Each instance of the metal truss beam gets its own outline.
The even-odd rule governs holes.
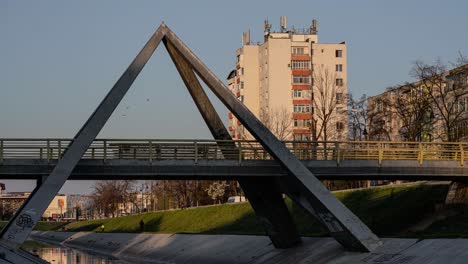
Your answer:
[[[230,92],[227,88],[166,25],[162,24],[140,52],[88,120],[77,134],[52,172],[45,180],[32,194],[14,217],[2,231],[1,236],[2,242],[16,247],[25,241],[34,226],[39,220],[53,198],[63,185],[83,155],[102,128],[148,60],[163,38],[170,42],[180,55],[223,103],[278,162],[287,170],[290,175],[284,182],[290,195],[313,215],[329,230],[330,234],[348,250],[363,251],[371,251],[381,244],[379,240],[355,215],[333,196],[311,172]],[[261,192],[257,195],[263,200],[259,204],[268,202],[267,197],[268,193]],[[252,189],[261,188],[262,182],[249,185]],[[270,214],[269,209],[265,209],[266,214]],[[212,129],[219,129],[214,125]]]
[[[105,124],[132,84],[147,62],[159,44],[166,32],[166,28],[163,24],[152,36],[113,87],[74,138],[50,175],[35,190],[29,197],[15,215],[9,222],[0,235],[2,241],[14,247],[18,247],[27,239],[33,228],[41,218],[42,215],[68,178],[72,171]]]
[[[212,91],[249,131],[262,145],[290,174],[288,181],[288,185],[295,187],[294,191],[301,191],[294,194],[297,201],[313,215],[314,215],[323,226],[327,228],[331,235],[347,249],[355,251],[371,251],[382,244],[376,235],[356,216],[324,187],[322,183],[264,126],[243,104],[239,102],[222,81],[215,76],[189,48],[168,28],[166,38],[170,41]]]
[[[248,198],[258,218],[264,227],[275,247],[280,248],[286,248],[291,247],[297,244],[301,241],[291,216],[279,190],[276,180],[267,180],[256,177],[246,177],[243,179],[239,179],[239,184]],[[178,71],[211,133],[216,140],[233,140],[202,87],[198,79],[189,64],[180,54],[170,41],[162,39]],[[224,154],[228,153],[239,152],[234,142],[223,143],[219,142],[221,151],[224,149],[231,149],[228,151],[223,151]]]

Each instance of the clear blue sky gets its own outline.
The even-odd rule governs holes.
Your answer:
[[[72,137],[95,108],[160,23],[164,21],[223,80],[234,66],[234,52],[240,45],[242,32],[251,29],[252,40],[262,40],[263,20],[267,17],[276,29],[281,15],[287,16],[289,26],[308,27],[314,17],[319,20],[319,42],[339,42],[345,40],[348,44],[349,90],[358,97],[363,93],[373,95],[382,92],[386,87],[410,80],[408,72],[415,59],[432,60],[438,56],[447,61],[454,60],[459,50],[468,55],[467,13],[468,1],[375,1],[218,1],[116,1],[26,1],[2,0],[0,7],[0,137]],[[99,137],[211,138],[162,45],[145,68]],[[8,191],[31,189],[33,184],[6,180]],[[90,182],[67,184],[65,192],[89,191]],[[226,110],[217,102],[217,107],[224,117]]]

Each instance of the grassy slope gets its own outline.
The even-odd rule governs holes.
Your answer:
[[[60,229],[68,223],[65,222],[40,222],[35,226],[34,230],[43,231],[49,231],[58,230]],[[1,221],[0,224],[0,229],[1,229],[8,223],[5,221]]]
[[[456,216],[452,216],[440,221],[434,223],[422,232],[417,232],[407,235],[410,236],[416,236],[422,238],[468,238],[468,207],[460,207],[454,209],[459,212]]]
[[[105,224],[105,232],[139,232],[139,223],[142,218],[145,223],[145,232],[166,233],[251,234],[264,234],[263,229],[256,219],[251,207],[247,202],[240,204],[228,204],[217,206],[162,212],[155,212],[110,219],[75,222],[66,226],[67,231],[99,231],[101,225]],[[418,222],[427,215],[432,213],[435,204],[443,202],[448,189],[448,185],[412,185],[408,186],[402,186],[368,189],[364,190],[334,193],[337,197],[366,223],[377,234],[382,236],[394,236],[404,229]],[[325,235],[324,230],[306,213],[299,207],[287,199],[287,203],[301,234],[306,236]]]

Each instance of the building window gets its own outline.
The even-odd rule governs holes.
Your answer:
[[[240,101],[243,102],[244,102],[244,95],[241,95],[239,98]]]
[[[292,69],[310,69],[310,61],[295,61],[293,60],[291,64],[292,65]]]
[[[343,113],[343,107],[336,107],[336,114],[338,114],[338,115]]]
[[[294,127],[306,128],[310,128],[311,126],[311,120],[309,119],[294,119],[294,123],[293,121]]]
[[[237,55],[237,60],[236,60],[238,64],[240,61],[240,55]]]
[[[341,104],[343,100],[343,93],[336,93],[336,102],[337,104]]]
[[[244,87],[244,81],[241,81],[240,84],[240,88],[243,89]]]
[[[298,98],[311,99],[311,90],[293,90],[293,98]]]
[[[311,111],[311,106],[307,104],[297,104],[299,105],[294,105],[293,108],[293,112],[296,113],[310,113]]]
[[[341,78],[337,78],[336,81],[336,86],[343,86],[343,79]]]
[[[310,141],[310,139],[311,135],[309,134],[294,134],[293,137],[295,141]]]
[[[343,122],[338,122],[337,121],[336,126],[337,131],[340,131],[344,129],[344,125]]]
[[[341,64],[336,64],[336,71],[338,72],[342,72],[343,70],[343,65]]]
[[[292,47],[292,54],[295,55],[302,55],[306,54],[304,52],[304,47]]]
[[[338,57],[343,57],[343,51],[341,50],[336,50],[335,52],[335,56]]]
[[[293,75],[293,84],[309,84],[310,82],[310,76],[308,75]]]
[[[293,97],[296,98],[302,98],[302,90],[294,90],[293,93]]]

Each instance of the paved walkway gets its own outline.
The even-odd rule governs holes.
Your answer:
[[[314,263],[344,263],[413,264],[444,263],[463,264],[468,263],[468,239],[430,239],[419,241],[415,239],[383,239],[384,245],[372,253],[366,253],[346,252],[333,238],[303,238],[303,244],[297,248],[283,250],[274,248],[268,238],[263,236],[213,235],[156,234],[103,233],[40,232],[36,231],[31,235],[34,239],[47,242],[60,243],[66,246],[106,255],[110,255],[126,261],[138,263],[174,263],[178,264],[199,263],[253,264]]]

